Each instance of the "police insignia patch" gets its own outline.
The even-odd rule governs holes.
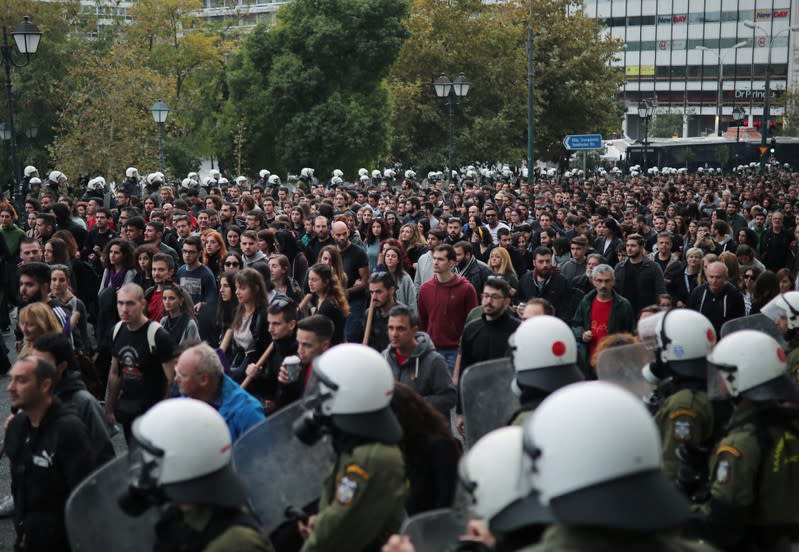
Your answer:
[[[726,460],[722,460],[717,464],[716,477],[716,482],[721,483],[726,483],[729,479],[729,462]]]
[[[357,482],[345,476],[341,479],[336,492],[336,500],[343,505],[347,505],[351,503],[357,490]]]
[[[674,438],[678,441],[684,441],[690,439],[691,435],[691,422],[686,420],[676,420],[674,427]]]

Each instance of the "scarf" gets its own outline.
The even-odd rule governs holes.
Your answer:
[[[182,340],[182,337],[188,325],[189,315],[183,312],[180,316],[172,318],[167,314],[162,326],[178,343]]]
[[[107,269],[107,273],[106,278],[104,284],[105,287],[112,286],[117,290],[123,285],[125,277],[127,271],[124,267],[115,272],[112,268]]]

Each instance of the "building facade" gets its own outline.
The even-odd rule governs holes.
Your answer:
[[[799,85],[799,66],[797,62],[799,39],[788,27],[799,24],[798,0],[585,0],[585,14],[603,24],[609,34],[624,41],[626,47],[614,64],[624,67],[625,82],[617,98],[627,108],[622,130],[633,138],[643,137],[643,124],[638,115],[638,104],[644,100],[654,103],[656,116],[665,113],[682,115],[682,128],[674,131],[681,136],[700,136],[724,131],[735,124],[732,120],[733,109],[745,109],[745,119],[750,127],[759,127],[763,113],[767,70],[772,92],[771,119],[779,125],[783,111],[779,99],[785,91]],[[719,103],[722,117],[717,121]]]

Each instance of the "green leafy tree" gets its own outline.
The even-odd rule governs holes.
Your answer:
[[[448,124],[446,100],[436,98],[432,82],[442,72],[452,79],[462,71],[473,84],[468,96],[458,100],[455,144],[458,163],[491,160],[520,160],[526,157],[527,131],[527,61],[525,43],[529,4],[517,2],[498,4],[485,4],[471,0],[456,0],[445,3],[432,0],[414,0],[407,26],[412,38],[406,42],[391,72],[390,87],[392,94],[392,159],[421,168],[443,166],[447,160]],[[603,35],[596,23],[583,16],[580,3],[567,0],[532,0],[535,54],[536,157],[557,158],[563,136],[567,134],[594,132],[605,134],[620,130],[621,113],[613,99],[623,78],[618,69],[608,64],[620,50],[620,43]]]
[[[312,165],[320,175],[339,167],[349,175],[361,165],[369,163],[388,150],[388,91],[383,82],[407,34],[402,22],[408,11],[407,0],[294,0],[279,11],[277,26],[268,32],[259,26],[243,42],[231,61],[227,77],[231,97],[224,109],[223,128],[215,141],[220,157],[230,164],[235,164],[232,137],[241,121],[246,121],[249,132],[248,140],[240,146],[245,163],[254,168],[267,167],[273,172],[282,172]]]
[[[670,138],[674,135],[681,136],[683,125],[683,115],[678,113],[657,113],[654,118],[651,127],[651,136],[655,137]]]

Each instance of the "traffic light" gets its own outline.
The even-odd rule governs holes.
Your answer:
[[[771,154],[774,154],[776,150],[776,140],[775,138],[771,138],[770,145],[770,150],[769,150]]]

